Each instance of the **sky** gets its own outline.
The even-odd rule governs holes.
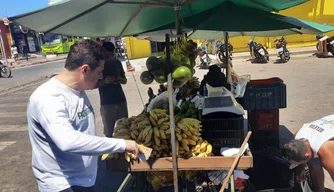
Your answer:
[[[48,0],[0,0],[0,18],[7,17],[9,17],[21,14],[39,9],[48,6]]]

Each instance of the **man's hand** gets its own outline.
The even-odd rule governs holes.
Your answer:
[[[125,150],[126,152],[134,154],[136,160],[138,158],[139,152],[143,152],[136,142],[132,140],[125,140],[126,144],[126,148]]]
[[[111,76],[109,76],[105,78],[105,84],[119,84],[119,80],[115,77]]]

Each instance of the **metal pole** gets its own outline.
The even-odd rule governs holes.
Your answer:
[[[174,192],[178,192],[178,168],[176,151],[176,147],[175,140],[176,142],[175,135],[175,130],[174,115],[173,96],[172,77],[171,72],[172,74],[172,68],[170,54],[170,39],[169,34],[166,34],[166,64],[169,70],[167,82],[168,88],[169,109],[171,138],[172,151],[173,169]]]
[[[5,49],[3,40],[1,30],[0,33],[0,39],[1,43],[2,47],[1,45],[2,50],[1,51],[3,52],[6,65],[7,67],[8,65],[8,63],[6,54],[6,50]]]

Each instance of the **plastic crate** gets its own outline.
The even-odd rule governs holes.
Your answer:
[[[282,83],[273,83],[269,84],[259,85],[254,85],[248,84],[243,98],[241,102],[239,98],[239,101],[245,110],[254,110],[271,109],[275,109],[286,108],[287,106],[286,89],[286,85]]]
[[[273,77],[271,78],[265,79],[261,79],[251,80],[247,83],[249,84],[254,85],[265,85],[273,83],[283,83],[285,82],[281,79],[277,77]]]
[[[279,109],[274,109],[272,110],[251,110],[247,111],[248,119],[248,123],[251,128],[251,130],[256,131],[262,131],[260,130],[267,131],[271,131],[278,130],[279,128]]]
[[[207,130],[239,130],[244,129],[244,118],[242,115],[238,115],[229,113],[221,112],[222,113],[218,112],[216,113],[212,113],[201,117],[200,119],[203,127],[202,126],[202,130],[206,131]]]
[[[278,148],[279,148],[279,130],[274,130],[276,131],[253,131],[250,139],[250,143],[251,149],[256,150],[262,150],[269,147]]]

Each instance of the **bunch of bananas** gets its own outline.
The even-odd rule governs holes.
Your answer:
[[[188,98],[186,97],[192,98],[196,96],[198,91],[199,91],[200,85],[199,79],[198,78],[193,76],[189,81],[188,79],[188,82],[182,87],[180,89],[181,98]]]
[[[191,118],[185,118],[183,119],[177,123],[177,128],[175,129],[177,141],[176,142],[176,148],[178,155],[184,158],[188,158],[196,156],[199,157],[205,157],[211,155],[212,150],[212,146],[206,141],[205,141],[200,137],[201,133],[200,132],[202,127],[199,120]]]
[[[167,184],[170,183],[172,184],[173,180],[173,172],[169,171],[161,171],[159,172],[148,172],[147,175],[147,179],[150,184],[151,182],[152,188],[153,186],[154,191],[158,191],[162,186]]]

